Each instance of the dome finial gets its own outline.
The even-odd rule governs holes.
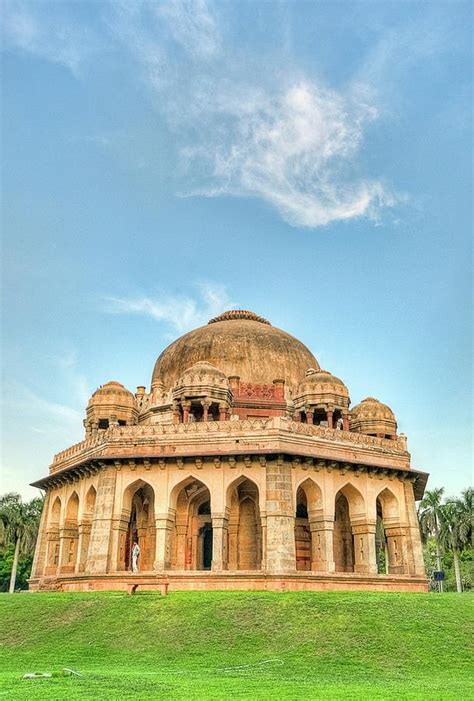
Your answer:
[[[248,310],[243,310],[238,309],[234,310],[229,310],[224,312],[218,316],[211,319],[208,323],[209,324],[225,321],[236,320],[250,320],[269,325],[271,325],[269,321],[253,312]]]

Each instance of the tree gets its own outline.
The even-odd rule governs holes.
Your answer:
[[[441,512],[439,536],[439,540],[445,548],[451,550],[453,557],[453,561],[456,583],[456,589],[460,594],[462,591],[462,584],[459,557],[459,552],[467,541],[467,532],[465,528],[463,519],[464,515],[464,505],[462,500],[457,499],[448,501],[442,507]]]
[[[425,537],[430,536],[434,537],[436,548],[436,564],[438,571],[441,571],[441,553],[439,537],[442,513],[442,505],[441,500],[444,493],[444,488],[434,488],[436,489],[426,491],[424,497],[420,503],[418,514],[422,532]],[[443,584],[441,580],[439,583],[439,591],[443,592]]]
[[[43,503],[43,498],[36,498],[26,503],[22,502],[21,496],[16,493],[8,493],[0,498],[0,544],[4,549],[10,545],[14,546],[13,562],[10,580],[9,593],[14,592],[19,559],[21,555],[31,555],[34,550]]]
[[[460,520],[460,531],[467,542],[474,548],[474,531],[473,527],[474,507],[474,488],[470,487],[461,492],[461,499],[459,501],[460,512],[459,516]]]

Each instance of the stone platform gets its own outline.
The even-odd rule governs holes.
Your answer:
[[[175,572],[168,573],[121,573],[98,576],[62,575],[48,578],[30,579],[30,591],[128,591],[135,586],[140,590],[158,590],[165,594],[169,591],[237,591],[241,590],[252,591],[388,591],[407,592],[428,592],[428,583],[426,577],[405,575],[370,575],[343,572],[337,573],[323,573],[297,572],[284,575],[272,575],[261,572],[228,572],[216,573],[189,571]]]

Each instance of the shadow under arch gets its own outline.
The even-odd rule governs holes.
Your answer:
[[[259,490],[257,484],[243,474],[228,485],[226,493],[226,508],[228,515],[228,559],[227,566],[229,570],[260,570],[262,558],[262,530],[259,505]]]
[[[59,530],[62,506],[61,496],[57,495],[54,500],[51,507],[47,529],[47,550],[45,571],[45,575],[57,574],[56,573],[59,566],[60,550],[60,545]]]
[[[294,529],[296,560],[296,570],[309,571],[312,569],[313,550],[313,533],[311,529],[311,522],[323,513],[322,490],[310,476],[302,479],[296,490],[295,501],[296,505],[295,514],[295,525]]]
[[[80,550],[78,556],[78,572],[84,572],[85,570],[89,552],[92,523],[94,517],[97,492],[93,484],[87,490],[83,505],[81,522],[79,527],[82,534],[82,540],[80,540]]]
[[[76,491],[73,491],[67,502],[65,516],[62,533],[62,541],[61,572],[66,573],[74,572],[76,568],[78,553],[79,525],[78,523],[79,507],[79,497]]]
[[[121,525],[119,540],[119,549],[117,563],[117,570],[132,570],[132,550],[136,542],[139,546],[138,571],[152,571],[154,558],[156,537],[155,520],[155,493],[152,485],[142,479],[137,479],[126,486],[123,493],[122,502]]]
[[[199,479],[190,475],[173,487],[170,496],[170,511],[174,520],[171,542],[171,568],[177,570],[210,570],[212,565],[213,535],[211,509],[211,495],[208,487]]]
[[[376,536],[375,540],[377,569],[379,573],[390,574],[399,574],[405,571],[404,565],[405,561],[403,550],[403,538],[402,531],[400,527],[400,509],[398,499],[388,487],[381,489],[376,499]]]

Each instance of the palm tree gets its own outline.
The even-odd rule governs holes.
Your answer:
[[[463,500],[458,499],[448,500],[444,506],[443,504],[439,537],[442,544],[452,552],[456,583],[457,592],[462,593],[462,584],[459,559],[459,551],[466,543],[468,539],[468,532],[466,528],[465,517],[465,505]]]
[[[14,554],[12,570],[10,580],[9,593],[14,593],[18,563],[20,555],[32,554],[35,545],[43,502],[43,498],[36,498],[26,503],[22,502],[21,496],[16,493],[8,493],[0,498],[0,545],[14,545]]]
[[[430,536],[434,537],[436,548],[436,556],[437,570],[441,571],[441,553],[439,536],[441,524],[442,510],[442,505],[441,500],[444,493],[444,488],[434,488],[436,489],[426,491],[424,497],[420,503],[418,514],[420,524],[422,532],[425,537]],[[439,580],[439,591],[443,593],[443,582]]]
[[[471,543],[471,546],[474,550],[474,531],[473,527],[474,509],[474,488],[470,487],[461,492],[461,499],[459,500],[460,510],[460,529],[466,541]]]

